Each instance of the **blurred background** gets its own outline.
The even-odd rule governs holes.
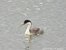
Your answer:
[[[33,25],[41,28],[44,29],[44,34],[41,36],[34,39],[33,39],[32,43],[31,50],[66,50],[66,0],[0,0],[0,50],[25,50],[24,47],[25,49],[25,45],[24,40],[25,42],[24,34],[26,27],[27,26],[18,27],[22,24],[25,19],[30,19],[32,21]]]

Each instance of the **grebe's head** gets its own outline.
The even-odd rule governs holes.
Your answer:
[[[26,20],[25,19],[24,24],[32,24],[30,20]]]

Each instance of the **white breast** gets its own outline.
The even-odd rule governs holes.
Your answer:
[[[25,35],[26,40],[28,41],[29,39],[30,34],[29,30],[26,30]]]
[[[26,30],[25,35],[30,35],[30,34],[29,30]]]

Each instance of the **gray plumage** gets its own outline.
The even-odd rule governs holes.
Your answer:
[[[40,35],[44,33],[44,31],[39,28],[34,27],[36,28],[31,28],[29,29],[30,33],[32,33],[34,35]]]

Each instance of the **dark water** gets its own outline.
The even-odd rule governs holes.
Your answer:
[[[65,50],[66,46],[66,0],[0,0],[0,50],[25,50],[26,45],[25,44],[24,31],[25,33],[26,26],[19,27],[24,20],[26,19],[30,19],[33,23],[33,25],[41,28],[45,30],[44,31],[45,33],[43,35],[32,40],[32,45],[31,43],[32,47],[31,45],[31,50]]]

